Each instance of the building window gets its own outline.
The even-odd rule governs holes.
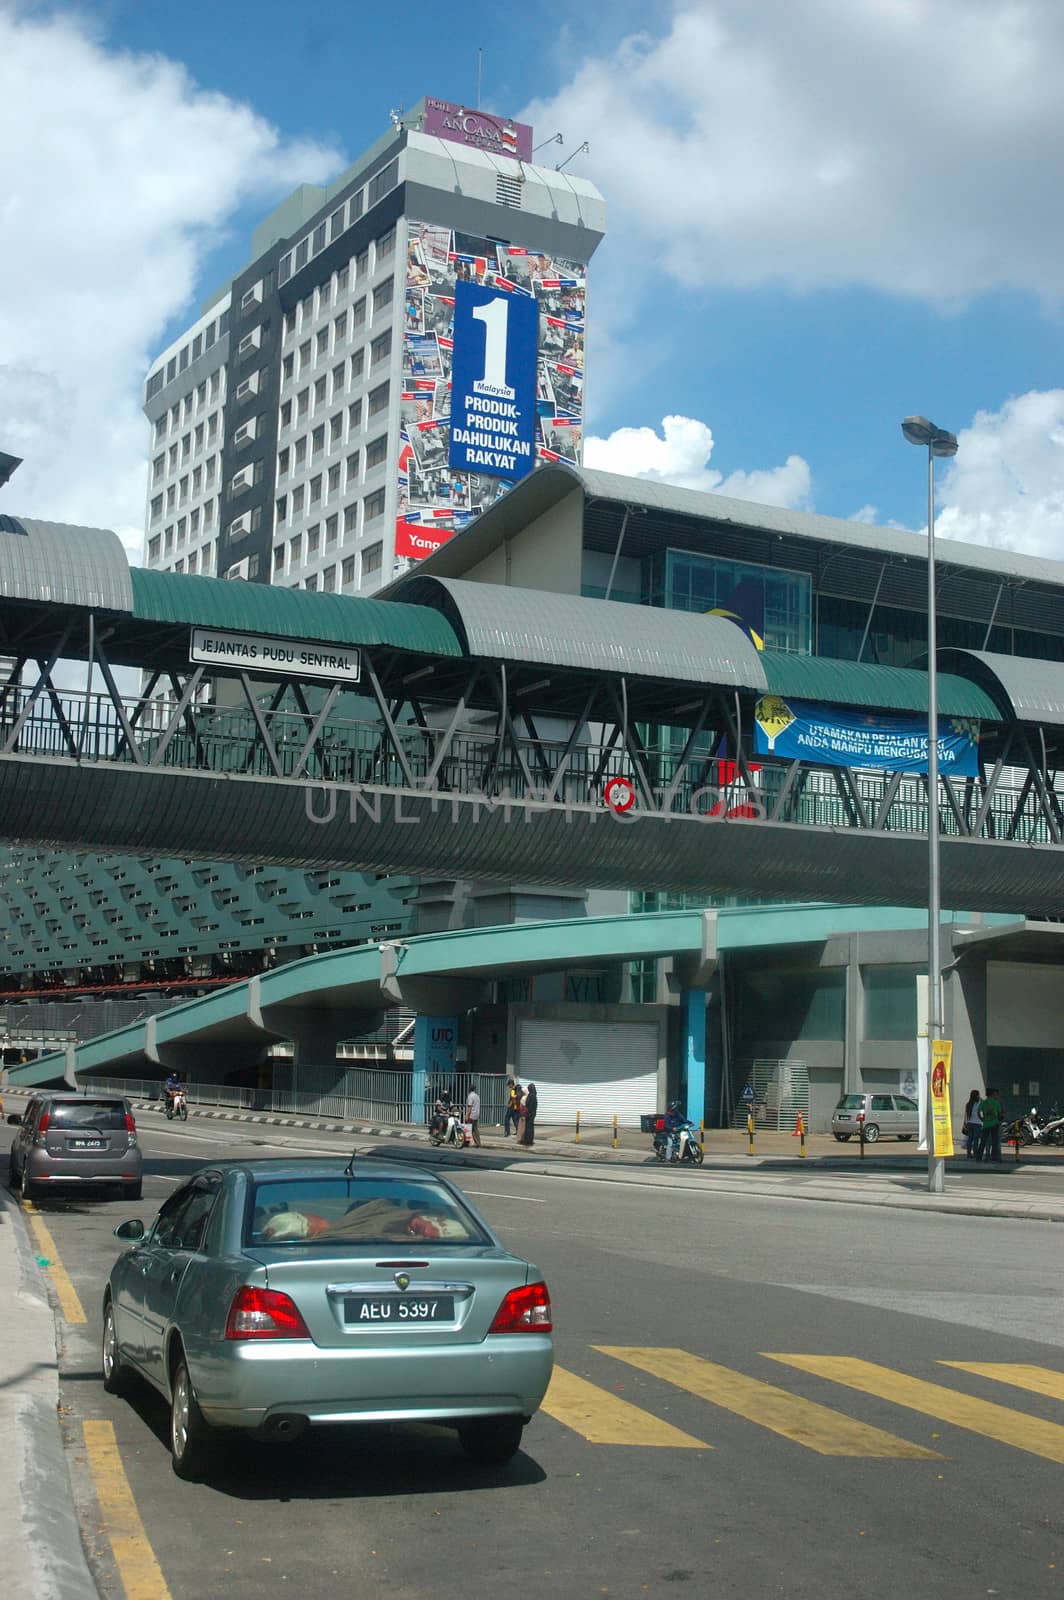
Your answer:
[[[373,308],[374,314],[392,302],[394,294],[394,277],[389,277],[373,289]]]
[[[310,390],[307,388],[300,392],[297,398],[297,415],[300,419],[304,417],[309,413],[310,405]]]
[[[320,452],[324,449],[325,439],[325,427],[323,423],[313,430],[312,439],[312,453],[316,454]]]
[[[350,363],[351,372],[350,373],[351,381],[354,382],[363,375],[365,363],[365,350],[361,349],[352,356]]]
[[[351,556],[344,559],[341,571],[341,580],[343,585],[352,584],[355,580],[355,557]]]
[[[349,405],[348,410],[348,422],[349,434],[357,431],[361,425],[362,411],[362,400],[361,397]]]
[[[344,508],[343,517],[343,529],[345,535],[355,532],[357,528],[358,514],[357,502],[349,505]]]
[[[148,556],[149,562],[155,561],[159,558],[161,546],[161,539],[158,534],[149,541],[148,548]]]
[[[364,504],[364,524],[384,514],[385,506],[385,491],[382,487],[366,497]]]
[[[196,426],[194,436],[194,449],[197,454],[202,450],[204,442],[204,424],[201,423]]]
[[[156,421],[154,433],[154,443],[160,442],[166,435],[168,424],[167,416],[165,415]]]
[[[327,546],[336,542],[338,535],[338,529],[339,523],[338,514],[334,513],[327,518],[325,525],[325,540]]]
[[[284,545],[279,545],[274,549],[273,556],[273,568],[275,573],[283,571],[284,563]]]
[[[203,470],[202,466],[198,466],[194,468],[192,476],[192,492],[195,496],[201,491]]]
[[[346,309],[341,315],[337,316],[334,322],[334,339],[337,344],[343,342],[347,335],[347,328],[348,318]]]
[[[305,494],[304,486],[300,485],[292,491],[291,500],[293,515],[297,515],[302,512],[304,504]]]
[[[321,223],[315,229],[312,238],[312,251],[316,255],[324,248],[326,241],[326,223]]]
[[[299,351],[300,370],[302,371],[311,364],[312,356],[312,341],[308,339],[301,344]]]
[[[341,464],[338,461],[329,467],[328,480],[328,489],[330,494],[338,490],[340,486],[341,468]]]
[[[154,482],[158,481],[163,475],[165,463],[165,459],[164,455],[159,455],[153,462],[152,476]]]
[[[296,310],[293,308],[286,311],[284,315],[283,326],[283,333],[286,338],[295,332],[296,324]]]
[[[306,539],[306,547],[308,559],[316,555],[319,549],[320,539],[320,524],[317,524],[307,530]]]
[[[316,406],[323,403],[327,397],[327,377],[324,375],[316,380],[314,388],[314,397]]]
[[[368,445],[366,452],[366,465],[367,471],[385,462],[387,457],[387,435],[382,435]]]
[[[346,463],[346,480],[348,485],[358,481],[360,466],[360,451],[355,451],[348,455]]]
[[[332,376],[333,392],[333,398],[345,387],[345,363],[343,361],[333,368]]]
[[[291,425],[293,412],[291,401],[287,401],[281,406],[280,413],[280,419],[281,427],[285,428]]]
[[[371,366],[375,366],[385,359],[390,355],[392,346],[392,330],[389,328],[372,342],[371,349]]]
[[[387,408],[389,401],[389,383],[385,382],[369,393],[368,414],[371,418]]]
[[[334,445],[341,440],[343,433],[343,416],[342,412],[338,412],[330,419],[329,428],[330,445]]]
[[[307,457],[307,438],[305,436],[298,440],[295,446],[294,457],[296,470],[305,464]]]
[[[161,516],[163,507],[163,496],[160,494],[152,499],[151,503],[150,514],[153,521]]]
[[[335,592],[336,580],[336,567],[329,567],[322,573],[322,588],[324,592]]]
[[[309,255],[309,239],[305,238],[298,243],[295,253],[295,268],[298,272],[306,263]]]
[[[357,328],[363,325],[366,321],[367,309],[366,297],[362,296],[352,307],[352,327]]]
[[[345,228],[345,208],[342,206],[333,212],[330,218],[330,240],[334,240],[340,236]]]
[[[199,531],[200,517],[200,508],[194,508],[189,515],[189,531],[190,537],[195,537]]]
[[[298,535],[291,540],[289,546],[288,567],[290,572],[298,565],[302,557],[302,537]]]
[[[323,479],[321,473],[310,479],[309,490],[309,503],[313,505],[320,502],[321,499]]]
[[[287,447],[278,452],[278,476],[283,476],[287,474],[289,470],[290,456],[290,449]]]
[[[327,352],[329,345],[329,331],[327,327],[324,327],[318,331],[316,338],[316,354],[321,355]]]
[[[751,585],[760,590],[764,613],[765,644],[768,648],[809,655],[812,649],[812,585],[810,575],[772,567],[732,561],[686,551],[670,550],[666,554],[665,580],[666,604],[672,608],[702,613],[727,606],[740,583]]]
[[[293,353],[289,353],[284,357],[282,365],[282,381],[286,382],[292,379],[294,375],[294,357]]]
[[[276,524],[282,524],[286,521],[287,515],[287,496],[283,495],[276,499]]]
[[[362,574],[364,579],[376,573],[381,569],[383,550],[383,545],[381,541],[377,541],[364,549],[362,560]]]

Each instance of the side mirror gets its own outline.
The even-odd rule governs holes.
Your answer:
[[[132,1219],[121,1223],[114,1228],[113,1233],[115,1237],[124,1241],[137,1242],[145,1236],[146,1230],[143,1222],[138,1219]]]
[[[12,1113],[7,1116],[6,1120],[9,1125],[16,1126],[21,1126],[23,1123],[23,1116],[18,1113]]]

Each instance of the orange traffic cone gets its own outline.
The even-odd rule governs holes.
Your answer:
[[[804,1133],[803,1115],[800,1111],[797,1113],[795,1126],[791,1137],[802,1137]]]

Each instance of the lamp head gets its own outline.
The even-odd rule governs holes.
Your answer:
[[[902,432],[907,441],[924,448],[929,448],[932,455],[938,457],[951,457],[957,455],[958,443],[956,436],[936,426],[926,418],[921,416],[911,416],[904,419],[901,425]]]

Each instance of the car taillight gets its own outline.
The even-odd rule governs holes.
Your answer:
[[[37,1130],[39,1134],[45,1133],[50,1125],[50,1113],[46,1111],[41,1114]]]
[[[225,1332],[226,1339],[238,1340],[271,1339],[275,1338],[310,1339],[310,1334],[298,1309],[290,1297],[285,1293],[247,1286],[243,1286],[236,1292],[228,1314]]]
[[[532,1331],[542,1332],[551,1331],[553,1326],[550,1297],[545,1282],[539,1282],[511,1290],[506,1295],[489,1330],[491,1334]]]
[[[125,1113],[125,1124],[127,1133],[134,1136],[136,1132],[136,1127],[135,1120],[130,1112]]]

